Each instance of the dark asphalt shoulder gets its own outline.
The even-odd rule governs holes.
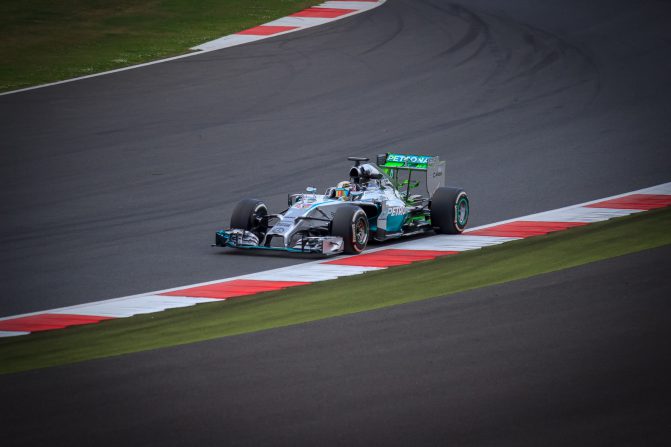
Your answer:
[[[558,445],[668,445],[671,360],[667,341],[671,339],[670,267],[671,246],[651,250],[505,284],[399,306],[246,335],[1,377],[4,445],[327,445]]]

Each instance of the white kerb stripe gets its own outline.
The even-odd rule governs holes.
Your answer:
[[[299,270],[305,272],[330,273],[347,276],[381,269],[381,267],[354,266],[350,265],[325,264],[333,259],[329,259],[321,262],[323,262],[322,264],[318,264],[306,266]]]
[[[361,11],[372,9],[379,6],[380,2],[369,2],[347,1],[327,1],[323,3],[316,6],[317,7],[329,8],[340,9],[352,9],[356,10]]]
[[[496,245],[507,242],[520,239],[521,238],[505,237],[479,236],[457,235],[437,235],[437,236],[401,243],[393,246],[390,248],[425,250],[448,251],[464,251],[482,248],[487,246]]]
[[[624,216],[639,212],[641,210],[629,209],[617,209],[597,208],[577,207],[573,208],[544,212],[528,216],[523,220],[530,221],[565,222],[581,222],[586,223],[602,221]]]
[[[643,189],[636,192],[630,194],[648,194],[667,195],[671,195],[671,182]]]
[[[236,34],[226,36],[192,47],[191,50],[213,51],[256,41],[286,34],[348,17],[371,9],[379,6],[387,0],[381,0],[378,2],[327,2],[315,6],[324,8],[347,9],[352,9],[352,12],[337,17],[329,18],[297,17],[285,17],[269,22],[263,24],[258,26],[293,26],[297,28],[284,31],[268,35],[258,35]]]
[[[321,25],[330,22],[334,19],[325,18],[307,17],[291,17],[287,16],[267,23],[261,26],[290,26],[302,28],[306,28]]]
[[[303,275],[296,272],[278,273],[260,272],[262,273],[251,274],[245,277],[245,279],[255,280],[276,281],[289,281],[308,282],[310,283],[330,280],[339,278],[335,275],[331,275],[305,274]]]
[[[342,265],[320,264],[307,265],[309,266],[298,265],[285,268],[280,271],[262,272],[245,276],[247,279],[296,281],[315,282],[328,280],[346,276],[358,275],[370,271],[384,269],[380,267],[369,267]]]
[[[443,251],[446,252],[460,252],[481,249],[486,247],[482,245],[456,244],[445,244],[438,246],[433,245],[428,243],[424,244],[420,243],[414,243],[411,245],[404,246],[400,249],[413,250]],[[486,246],[497,245],[497,244],[490,244]]]
[[[572,209],[583,207],[590,205],[624,197],[636,194],[664,194],[671,195],[671,182],[637,190],[608,197],[593,200],[552,210],[554,212],[562,211]],[[465,230],[464,234],[474,231],[504,224],[514,222],[527,220],[531,217],[541,213],[536,213],[528,215],[514,218],[502,221],[484,225]]]
[[[202,302],[222,301],[218,299],[208,298],[198,298],[154,295],[146,295],[142,296],[109,302],[94,303],[69,307],[49,313],[102,316],[122,318],[134,315],[161,311],[166,309],[192,306]]]
[[[314,264],[300,264],[279,269],[274,270],[274,272],[281,273],[291,272],[310,274],[314,273],[317,274],[323,274],[348,275],[355,274],[381,269],[378,267],[368,267],[344,265],[326,264],[326,263],[333,259],[327,259],[325,260],[321,260],[320,263]]]
[[[193,50],[209,51],[227,48],[263,39],[270,36],[258,35],[242,35],[234,34],[219,38],[191,48]]]
[[[0,331],[0,337],[10,337],[22,335],[26,335],[30,333],[31,332],[15,331]]]
[[[245,279],[268,280],[300,281],[311,282],[323,281],[340,277],[345,276],[357,275],[368,271],[379,270],[383,268],[377,267],[370,267],[322,264],[312,264],[310,265],[301,264],[266,272],[261,272],[244,276]],[[319,262],[328,262],[328,260]]]

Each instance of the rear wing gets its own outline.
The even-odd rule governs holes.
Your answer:
[[[406,196],[409,196],[410,189],[419,185],[419,183],[412,184],[412,176],[413,172],[418,171],[424,173],[425,181],[424,183],[430,198],[439,187],[445,186],[445,162],[440,160],[438,156],[416,155],[410,154],[386,153],[377,155],[377,164],[394,183],[397,189],[407,186]],[[401,181],[400,172],[407,172],[407,180]]]

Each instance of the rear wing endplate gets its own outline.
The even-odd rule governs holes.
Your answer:
[[[390,153],[377,155],[377,163],[379,167],[383,169],[386,174],[396,178],[399,170],[408,171],[421,171],[425,172],[426,178],[426,185],[429,196],[432,196],[439,187],[445,186],[445,179],[446,173],[445,162],[440,160],[438,156]],[[391,175],[394,170],[396,175]]]

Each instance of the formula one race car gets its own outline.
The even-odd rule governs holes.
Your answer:
[[[337,186],[327,188],[323,195],[316,193],[316,187],[307,187],[306,192],[288,195],[288,209],[276,214],[270,214],[265,204],[257,199],[243,199],[234,207],[229,229],[216,231],[215,246],[246,249],[279,250],[289,252],[331,254],[345,253],[357,254],[364,250],[370,240],[380,241],[432,231],[456,235],[464,230],[469,216],[469,198],[461,188],[445,187],[445,162],[434,156],[386,153],[377,156],[377,164],[367,163],[369,158],[347,157],[356,164],[350,169],[349,180],[340,182]],[[414,193],[422,185],[427,195]]]

